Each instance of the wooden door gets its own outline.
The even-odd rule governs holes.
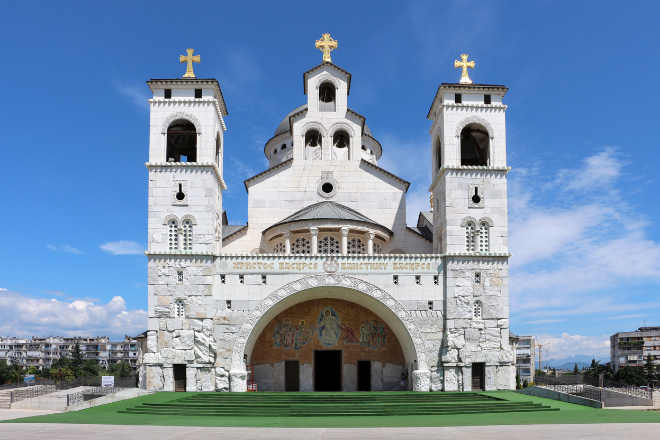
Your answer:
[[[295,360],[291,361],[287,360],[285,363],[285,391],[300,391],[299,380],[299,361]]]
[[[481,363],[472,364],[472,391],[482,391],[484,388],[484,382],[485,364]]]

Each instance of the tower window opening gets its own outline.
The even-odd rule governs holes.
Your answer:
[[[175,303],[175,314],[177,318],[184,318],[185,316],[185,304],[183,300],[177,300]]]
[[[335,88],[333,84],[327,83],[323,83],[319,89],[319,111],[335,111],[336,108],[335,103]]]
[[[472,196],[472,202],[476,204],[480,203],[481,199],[478,192],[479,189],[478,186],[475,186],[474,190],[474,194]]]
[[[489,94],[485,94],[484,97],[484,104],[489,105],[491,104],[491,95]]]
[[[281,149],[281,150],[285,150],[287,147],[287,145],[286,144],[282,144]]]
[[[262,275],[261,277],[261,281],[262,285],[266,285],[267,283],[267,277],[266,275]]]
[[[487,222],[482,222],[480,226],[479,235],[479,252],[490,252],[489,245],[489,226]]]
[[[226,284],[226,276],[224,275],[220,275],[220,283],[222,284]]]
[[[474,223],[470,222],[468,222],[465,227],[466,231],[466,252],[475,252],[475,227]]]
[[[433,301],[428,301],[428,310],[431,311],[433,310]]]
[[[482,305],[481,301],[475,301],[473,305],[473,317],[477,319],[481,319],[482,317]]]
[[[479,124],[470,124],[461,131],[460,141],[461,149],[461,166],[488,166],[490,153],[489,148],[489,144],[490,140],[488,132]]]
[[[334,134],[333,139],[333,146],[340,149],[349,147],[349,138],[346,132],[342,131],[339,131]]]
[[[438,275],[434,275],[433,280],[434,278],[434,285],[438,285],[439,283],[439,277]]]
[[[476,272],[474,276],[474,284],[476,285],[480,285],[481,283],[481,274],[480,272]]]
[[[171,99],[172,95],[172,89],[164,89],[164,99]]]
[[[170,220],[168,223],[168,250],[178,250],[178,225],[176,220]]]
[[[192,250],[193,240],[193,223],[189,220],[183,220],[183,232],[182,236],[183,240],[183,250]]]
[[[415,277],[415,284],[417,285],[421,285],[421,276],[417,275]]]
[[[366,146],[362,145],[361,148],[363,151],[367,151],[367,150]]]
[[[320,134],[317,130],[309,130],[305,135],[305,157],[307,160],[311,160],[315,158],[321,159],[322,138]]]
[[[202,97],[202,89],[195,89],[195,99],[201,99]]]
[[[168,127],[167,134],[167,162],[196,162],[197,158],[197,134],[194,124],[186,120],[176,120]]]
[[[227,310],[231,310],[232,308],[232,304],[231,300],[226,300],[226,308]]]
[[[221,147],[220,135],[218,133],[216,136],[216,155],[215,153],[216,160],[216,164],[220,165],[219,164],[221,163],[221,154],[222,156]]]
[[[461,104],[462,102],[462,94],[455,94],[455,103],[457,104]]]
[[[394,285],[398,285],[399,283],[399,279],[398,275],[393,275],[393,283]]]
[[[244,284],[244,275],[239,275],[239,284]]]
[[[175,196],[177,200],[181,201],[185,199],[185,194],[183,191],[183,185],[184,184],[180,183],[178,185],[178,191]]]

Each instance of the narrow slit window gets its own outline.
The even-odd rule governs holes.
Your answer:
[[[455,94],[455,103],[457,104],[461,104],[462,102],[462,94]]]
[[[428,301],[428,310],[431,311],[433,310],[433,301]]]
[[[201,99],[202,97],[202,89],[195,89],[195,99]]]
[[[170,89],[164,89],[164,99],[171,99],[172,95],[172,90]]]
[[[489,105],[491,104],[491,95],[489,94],[485,94],[484,97],[484,104]]]
[[[415,281],[416,285],[421,285],[421,276],[417,275],[415,277]]]
[[[399,284],[399,280],[398,275],[394,275],[393,278],[393,283],[394,285],[398,285]]]
[[[262,285],[266,285],[267,283],[267,277],[266,275],[262,275],[261,278]]]
[[[177,282],[178,284],[182,284],[184,280],[184,273],[182,270],[178,270],[180,271],[177,271]]]
[[[222,284],[226,284],[226,277],[225,275],[221,275],[220,278],[220,283]]]
[[[239,275],[239,284],[244,284],[244,275]]]
[[[231,300],[226,300],[226,309],[231,310],[232,308],[232,304]]]
[[[438,285],[439,283],[439,277],[438,275],[434,275],[434,285]]]

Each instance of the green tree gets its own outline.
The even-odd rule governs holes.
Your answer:
[[[4,384],[10,382],[11,382],[11,377],[12,367],[8,364],[6,360],[0,360],[0,384]]]
[[[522,389],[522,385],[520,380],[520,376],[518,372],[516,374],[516,389]]]
[[[71,363],[69,367],[74,371],[79,378],[82,374],[82,370],[81,368],[83,365],[84,356],[81,350],[79,342],[76,339],[76,343],[71,353]]]
[[[535,372],[535,376],[538,377],[546,377],[547,375],[548,374],[544,371],[539,369],[536,369]]]
[[[522,384],[523,389],[524,388],[527,388],[529,385],[528,381],[529,380],[525,379]]]
[[[578,368],[577,363],[574,364],[573,374],[577,375],[578,373],[579,375],[580,371]]]
[[[613,380],[617,382],[621,382],[626,384],[638,386],[646,385],[646,377],[644,373],[644,369],[636,366],[625,366],[620,368],[613,376]]]
[[[133,377],[133,374],[130,366],[126,361],[122,361],[115,364],[111,364],[108,369],[109,373],[117,378]]]
[[[655,383],[658,379],[657,367],[653,362],[652,356],[650,354],[646,356],[646,361],[643,368],[646,379],[648,384]]]
[[[103,370],[96,360],[87,359],[83,361],[83,372],[86,377],[93,376],[100,376]]]
[[[557,372],[555,367],[553,367],[553,371],[552,375],[555,377],[557,376]]]

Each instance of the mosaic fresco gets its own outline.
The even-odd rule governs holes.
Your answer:
[[[298,304],[282,312],[265,327],[255,344],[251,359],[254,364],[273,363],[288,359],[299,359],[301,363],[312,362],[314,350],[324,349],[343,350],[342,363],[354,363],[358,360],[369,359],[403,365],[403,354],[399,343],[389,327],[377,315],[363,307],[347,301],[334,299],[317,299]]]

